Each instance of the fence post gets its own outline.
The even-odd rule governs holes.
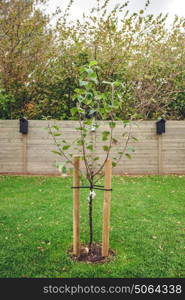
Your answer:
[[[27,134],[22,134],[22,160],[23,166],[22,164],[23,168],[23,174],[26,174],[27,172]]]
[[[111,195],[111,191],[105,191],[104,194],[103,214],[103,224],[102,243],[102,256],[108,256],[109,252],[109,240],[110,214],[110,207]],[[112,160],[110,159],[108,159],[105,164],[105,189],[111,189],[111,185],[112,167]]]
[[[163,157],[162,148],[163,148],[162,146],[163,142],[162,138],[162,134],[160,135],[158,135],[158,142],[157,140],[158,144],[158,175],[163,174]]]
[[[73,191],[73,254],[77,256],[79,256],[80,252],[80,209],[79,194],[79,189],[74,188]],[[74,187],[78,187],[80,184],[79,167],[80,163],[80,159],[78,156],[74,156],[73,159],[74,166],[73,177],[73,185]]]

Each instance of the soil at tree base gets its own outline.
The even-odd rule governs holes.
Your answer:
[[[70,248],[68,252],[68,253],[73,260],[78,261],[90,263],[105,263],[110,261],[115,255],[114,251],[110,249],[109,248],[109,253],[108,257],[105,257],[101,255],[102,251],[102,247],[100,244],[94,243],[91,246],[91,251],[89,251],[89,245],[83,245],[83,243],[80,247],[80,255],[78,256],[74,255],[73,252],[73,248]]]

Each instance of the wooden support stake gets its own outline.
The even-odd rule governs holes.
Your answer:
[[[109,236],[110,218],[110,207],[111,195],[111,191],[105,191],[104,194],[103,214],[103,226],[102,245],[102,256],[108,256],[109,252]],[[110,159],[108,159],[105,164],[105,189],[111,189],[111,185],[112,167],[112,160]]]
[[[75,189],[74,187],[73,192],[73,254],[77,256],[79,256],[80,252],[80,207],[79,202],[79,189]],[[75,187],[79,187],[80,183],[79,168],[80,163],[80,159],[78,156],[74,156],[73,159],[74,166],[73,179],[73,186]]]

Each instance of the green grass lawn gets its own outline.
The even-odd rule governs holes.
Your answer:
[[[34,177],[0,176],[0,277],[92,277],[134,277],[185,277],[185,176],[113,177],[113,188],[111,206],[111,219],[110,246],[117,254],[111,262],[104,264],[88,264],[81,262],[75,262],[70,259],[67,252],[72,243],[72,199],[71,178],[49,177]],[[103,191],[97,191],[97,196],[94,200],[94,240],[101,243]],[[88,243],[88,213],[87,198],[88,190],[81,190],[81,243]]]

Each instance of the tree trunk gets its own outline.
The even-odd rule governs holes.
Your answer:
[[[93,223],[92,210],[93,206],[92,208],[92,199],[93,201],[92,196],[91,194],[89,197],[89,252],[91,252],[92,245],[93,239]],[[92,191],[92,189],[89,190]]]

